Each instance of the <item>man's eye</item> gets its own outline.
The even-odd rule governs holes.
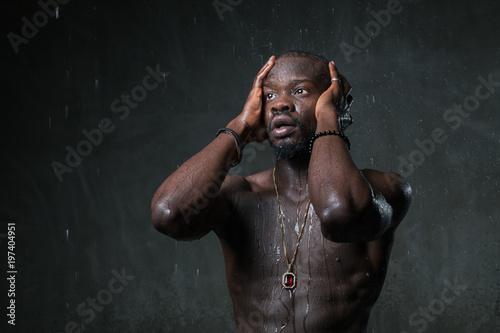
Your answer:
[[[297,89],[295,93],[298,94],[302,94],[306,92],[303,88],[298,88],[300,89]]]
[[[267,100],[269,100],[273,98],[274,96],[274,94],[272,93],[267,93],[265,96]]]

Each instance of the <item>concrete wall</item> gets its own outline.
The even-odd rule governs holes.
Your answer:
[[[8,325],[5,313],[0,325],[14,332],[235,332],[231,303],[226,289],[222,253],[214,234],[192,243],[175,242],[152,229],[149,204],[158,185],[183,162],[211,141],[216,131],[240,112],[256,72],[270,55],[293,49],[305,49],[331,57],[353,85],[355,124],[348,130],[354,160],[360,168],[400,171],[412,183],[415,197],[409,214],[399,228],[384,289],[370,319],[369,332],[492,332],[500,327],[499,238],[498,216],[499,148],[500,65],[498,2],[489,1],[459,2],[451,1],[261,1],[233,0],[175,1],[60,1],[57,13],[50,5],[45,11],[41,1],[10,1],[2,7],[2,71],[0,195],[2,270],[7,276],[8,223],[15,223],[16,326]],[[232,171],[248,175],[274,164],[267,144],[248,150],[239,169]],[[6,297],[10,284],[2,278],[2,312],[14,297]],[[99,137],[94,130],[100,125],[106,132]]]

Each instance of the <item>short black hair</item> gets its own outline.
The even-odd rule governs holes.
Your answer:
[[[304,57],[319,61],[328,66],[330,60],[324,56],[307,51],[299,50],[290,50],[278,56],[277,59],[288,57]]]
[[[319,66],[317,75],[319,80],[324,83],[325,87],[328,87],[330,84],[330,77],[329,66],[330,60],[326,57],[322,55],[313,53],[308,51],[298,50],[290,50],[278,56],[276,60],[281,58],[294,57],[298,57],[307,58],[320,63],[320,68]]]

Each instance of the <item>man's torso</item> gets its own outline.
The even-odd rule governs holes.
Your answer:
[[[275,193],[272,187],[253,187],[249,190],[236,193],[230,205],[231,215],[225,225],[215,230],[220,239],[225,258],[227,283],[234,307],[238,332],[361,332],[366,327],[370,310],[378,296],[383,285],[394,234],[390,230],[384,237],[368,243],[334,243],[324,238],[321,232],[320,222],[311,204],[293,268],[297,283],[295,290],[284,289],[281,284],[282,275],[287,271]],[[280,200],[288,261],[292,259],[306,209],[307,197],[301,194],[293,195],[280,194]],[[258,177],[268,179],[266,171]]]

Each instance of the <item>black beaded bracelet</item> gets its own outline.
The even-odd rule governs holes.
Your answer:
[[[315,134],[311,139],[309,143],[309,153],[312,153],[313,145],[316,139],[323,136],[330,135],[335,135],[339,136],[344,140],[346,144],[348,149],[350,150],[350,142],[347,136],[340,132],[338,132],[334,130],[331,130],[327,131],[323,131]]]
[[[221,133],[225,133],[231,136],[235,140],[237,148],[237,152],[238,156],[237,160],[232,164],[233,167],[237,165],[241,162],[242,157],[241,148],[241,141],[238,134],[233,130],[229,128],[222,128],[217,131],[215,138],[216,137]]]

